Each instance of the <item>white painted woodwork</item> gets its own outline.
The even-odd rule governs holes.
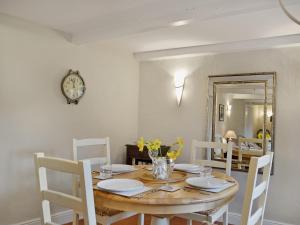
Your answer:
[[[109,138],[107,137],[105,138],[96,138],[80,139],[74,139],[76,140],[76,144],[78,147],[85,146],[102,145],[107,145],[105,144],[109,143]]]
[[[45,167],[46,165],[48,169],[57,170],[62,171],[60,172],[71,173],[76,173],[76,174],[80,171],[75,171],[79,169],[77,163],[73,161],[68,161],[70,162],[66,164],[65,161],[61,160],[57,160],[57,158],[52,157],[48,157],[46,158],[41,158],[39,159],[39,163],[40,167]]]
[[[80,198],[72,196],[59,192],[51,190],[42,190],[41,193],[43,197],[43,199],[47,200],[50,202],[54,202],[59,205],[66,208],[70,208],[76,211],[81,211],[83,210],[82,205],[82,201]]]
[[[170,223],[169,218],[163,218],[152,216],[151,219],[151,224],[149,225],[169,225]]]
[[[84,147],[91,146],[105,146],[106,155],[105,157],[89,158],[84,158],[91,160],[91,163],[92,165],[97,164],[104,163],[102,162],[109,164],[111,163],[110,158],[110,142],[109,137],[105,137],[107,138],[99,138],[79,139],[73,139],[73,158],[74,160],[78,160],[78,153],[79,151],[83,151],[85,150]]]
[[[263,139],[253,138],[246,138],[240,137],[238,138],[238,142],[239,148],[235,150],[239,151],[238,152],[238,161],[239,161],[237,165],[238,167],[238,169],[242,169],[242,163],[241,163],[243,159],[243,155],[254,156],[260,157],[261,156],[264,154],[263,149],[259,150],[251,149],[253,150],[241,150],[241,144],[243,143],[247,143],[262,144],[263,146]]]
[[[94,1],[90,2],[66,0],[62,1],[48,1],[28,0],[24,1],[12,0],[1,0],[0,5],[0,12],[6,14],[44,25],[64,33],[71,42],[82,44],[93,41],[108,40],[117,40],[130,46],[133,51],[137,52],[161,49],[166,49],[222,43],[237,42],[236,48],[244,48],[250,45],[243,45],[238,41],[299,33],[299,28],[293,21],[289,19],[279,7],[278,0],[253,0],[249,1],[223,0],[191,0],[187,1],[177,0],[154,1],[144,0],[124,0],[117,3],[113,1]],[[300,9],[299,0],[285,0],[283,4],[293,13]],[[180,20],[187,20],[191,22],[185,26],[174,27],[170,24]],[[135,18],[143,18],[137,23]],[[221,51],[225,50],[220,46]]]
[[[193,140],[192,142],[192,146],[190,162],[199,164],[203,166],[210,166],[210,167],[226,169],[226,173],[229,177],[231,173],[232,151],[232,143],[230,142],[226,144],[225,143],[209,142],[204,142]],[[198,213],[194,213],[186,214],[179,215],[179,217],[187,219],[187,223],[188,225],[192,223],[192,220],[199,221],[207,221],[213,223],[217,221],[220,217],[223,217],[223,224],[228,224],[228,205],[225,205],[206,215]],[[223,156],[226,151],[227,155],[224,162],[208,159],[198,159],[197,155],[202,155],[203,151],[206,152],[211,152],[212,149],[221,149],[222,154]]]
[[[263,210],[264,209],[261,208],[257,209],[249,219],[248,224],[251,225],[255,225],[258,221],[262,215]]]
[[[272,164],[273,156],[273,152],[267,152],[267,154],[261,157],[252,157],[250,161],[246,190],[244,200],[242,214],[241,225],[262,225],[267,196],[268,189]],[[258,176],[259,169],[263,169],[262,179],[260,184],[256,185]],[[254,199],[258,199],[258,209],[254,213],[252,212],[253,208]]]
[[[97,138],[77,139],[73,139],[73,158],[74,160],[78,160],[79,151],[83,151],[87,150],[83,147],[94,146],[103,146],[106,148],[102,151],[106,151],[105,157],[99,157],[85,158],[85,160],[89,160],[91,165],[99,165],[109,164],[111,163],[110,156],[110,141],[109,137],[105,137],[107,138]],[[135,215],[138,213],[125,211],[111,216],[106,216],[96,215],[97,222],[102,224],[105,225],[109,225],[116,222]],[[73,194],[77,196],[80,192],[80,186],[76,177],[73,177]],[[79,215],[78,213],[74,211],[73,220],[73,225],[78,225],[79,223]],[[143,225],[144,223],[144,215],[139,214],[139,225]]]
[[[239,52],[257,50],[275,48],[273,47],[292,46],[298,46],[300,42],[300,34],[288,34],[285,35],[273,37],[254,39],[248,39],[231,42],[227,42],[211,44],[202,44],[184,47],[164,49],[162,50],[143,51],[135,52],[135,58],[139,61],[149,61],[156,60],[169,59],[181,57],[189,57],[227,53]]]
[[[35,153],[34,155],[36,178],[42,206],[42,210],[41,223],[44,225],[52,225],[56,224],[51,221],[51,213],[49,205],[50,202],[59,205],[63,207],[72,209],[83,214],[84,224],[87,225],[96,225],[96,219],[94,201],[92,181],[91,170],[90,162],[88,160],[75,162],[76,161],[67,160],[59,158],[49,157],[45,157],[44,153]],[[48,188],[46,169],[56,170],[57,171],[79,176],[80,188],[80,197],[75,196],[60,192],[52,190]]]
[[[255,186],[254,193],[252,199],[253,200],[254,200],[260,196],[261,196],[261,195],[266,189],[267,185],[266,181],[264,181],[261,183],[256,187]]]
[[[231,173],[232,152],[232,144],[230,141],[228,144],[213,142],[203,142],[195,140],[192,140],[192,146],[190,162],[193,163],[198,163],[203,166],[209,166],[217,168],[222,168],[226,169],[226,173],[229,177]],[[204,150],[204,152],[210,152],[211,150],[212,149],[221,149],[222,153],[227,153],[226,161],[224,162],[217,161],[209,159],[199,159],[198,160],[197,155],[203,155],[201,154]]]

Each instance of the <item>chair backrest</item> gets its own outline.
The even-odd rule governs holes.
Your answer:
[[[264,212],[266,203],[268,189],[273,157],[273,152],[267,152],[267,154],[261,157],[251,157],[247,181],[247,185],[244,200],[242,214],[241,225],[262,225],[263,223]],[[256,185],[258,176],[258,173],[261,168],[263,171],[262,178],[260,184]],[[252,214],[253,208],[254,203],[255,199],[257,202],[257,207],[256,211]]]
[[[109,137],[105,137],[107,138],[100,138],[80,139],[73,139],[73,158],[74,160],[78,160],[78,152],[80,147],[84,147],[91,146],[101,145],[105,146],[106,154],[106,156],[104,157],[84,158],[90,160],[91,164],[91,165],[104,164],[110,164],[110,142]],[[82,151],[85,149],[81,149]]]
[[[77,212],[83,214],[84,222],[85,225],[96,225],[96,221],[94,201],[92,182],[90,162],[88,160],[82,161],[74,161],[63,159],[51,157],[45,157],[44,153],[35,153],[34,158],[35,162],[35,166],[36,176],[38,183],[38,188],[40,195],[42,206],[42,214],[41,223],[44,225],[52,225],[56,224],[51,221],[50,202],[66,208],[72,209]],[[66,173],[79,176],[80,183],[81,189],[80,197],[75,196],[71,195],[65,193],[52,190],[48,188],[46,169],[49,169]]]
[[[238,142],[239,147],[241,148],[242,143],[250,143],[262,145],[260,146],[261,148],[261,154],[256,156],[262,156],[263,154],[264,145],[264,141],[263,139],[255,138],[247,138],[239,137]]]
[[[247,142],[259,144],[263,144],[263,139],[253,138],[247,138],[239,137],[238,141],[239,139],[239,145],[244,142]]]
[[[197,163],[204,166],[210,166],[216,168],[221,168],[226,169],[226,174],[229,175],[231,174],[232,153],[232,143],[230,142],[226,144],[222,143],[210,142],[203,142],[195,140],[192,141],[192,145],[191,160],[190,158],[191,163]],[[204,150],[206,151],[208,149],[221,149],[224,153],[226,152],[227,153],[226,162],[208,159],[197,159],[197,152],[200,153]]]

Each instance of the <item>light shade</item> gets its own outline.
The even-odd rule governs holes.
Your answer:
[[[183,86],[179,87],[176,87],[176,96],[178,107],[180,105],[182,97],[183,91]]]
[[[272,111],[267,111],[267,117],[271,117],[273,115]]]
[[[186,75],[186,71],[182,70],[178,71],[177,71],[175,75],[174,80],[176,92],[177,103],[179,107],[181,101],[183,92],[185,79]]]
[[[237,136],[235,132],[236,131],[230,130],[228,130],[225,135],[224,138],[229,139],[230,140],[234,138],[235,140],[237,137]]]

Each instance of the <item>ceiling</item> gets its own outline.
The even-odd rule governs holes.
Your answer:
[[[21,0],[0,0],[0,13],[11,15],[61,31],[71,36],[74,43],[79,44],[102,41],[113,41],[128,45],[135,52],[139,52],[193,46],[198,46],[274,37],[285,35],[300,34],[300,27],[289,19],[280,8],[277,0],[118,0]],[[300,0],[284,0],[286,6],[295,17],[300,18]],[[189,23],[183,26],[171,27],[171,23],[187,19]]]

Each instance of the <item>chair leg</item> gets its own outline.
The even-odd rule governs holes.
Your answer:
[[[226,210],[223,215],[223,225],[228,225],[228,210]]]
[[[144,214],[139,214],[138,217],[138,225],[144,225]]]
[[[109,220],[105,220],[102,225],[111,225],[110,221]]]
[[[187,221],[187,225],[192,225],[192,220],[188,219]]]
[[[73,215],[73,223],[71,224],[75,225],[79,225],[79,214],[74,212]]]

